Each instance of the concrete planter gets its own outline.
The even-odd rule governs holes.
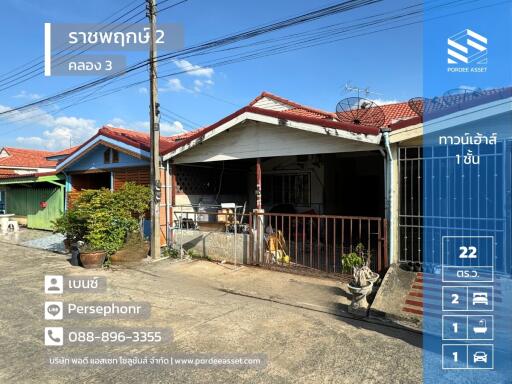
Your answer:
[[[80,260],[83,267],[88,269],[95,268],[100,268],[102,267],[106,257],[106,253],[103,251],[99,251],[97,252],[80,252]]]
[[[366,316],[368,309],[369,305],[366,298],[368,294],[372,292],[373,285],[372,281],[363,287],[358,287],[348,284],[348,288],[352,296],[351,303],[349,307],[349,312],[358,315],[362,316]]]
[[[144,241],[139,244],[135,246],[133,245],[125,246],[118,251],[110,257],[110,260],[113,265],[125,264],[130,263],[139,263],[148,256],[149,250],[149,243]]]
[[[375,284],[378,280],[380,277],[380,275],[379,274],[372,271],[371,273],[371,277],[368,278],[368,282],[369,281],[373,284]]]

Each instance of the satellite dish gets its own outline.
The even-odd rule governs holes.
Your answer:
[[[462,104],[470,101],[482,96],[481,90],[477,88],[478,89],[458,88],[454,88],[456,89],[451,89],[447,91],[443,94],[443,101],[446,106],[452,106],[458,104]]]
[[[428,104],[428,99],[426,99],[422,97],[413,97],[415,98],[411,98],[408,102],[408,106],[420,117],[423,117],[424,111],[426,107],[429,103]]]
[[[383,110],[373,101],[359,97],[351,97],[341,100],[336,107],[336,113],[339,120],[343,122],[354,124],[379,128],[383,126],[386,118]]]

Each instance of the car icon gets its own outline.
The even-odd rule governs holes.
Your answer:
[[[473,354],[473,362],[475,363],[480,362],[487,363],[487,353],[486,353],[482,351],[478,351]]]
[[[474,292],[473,294],[472,305],[480,304],[487,305],[489,304],[488,300],[488,296],[486,292]]]

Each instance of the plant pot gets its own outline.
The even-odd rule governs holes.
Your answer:
[[[71,250],[71,244],[72,242],[70,238],[65,238],[63,241],[65,251],[68,252]]]
[[[379,280],[380,276],[379,274],[372,271],[371,273],[371,277],[367,279],[369,280],[367,281],[369,281],[373,284],[374,284]]]
[[[147,257],[149,252],[149,243],[137,236],[130,236],[127,241],[123,246],[123,247],[110,257],[110,261],[113,265],[139,263]]]
[[[349,307],[349,312],[357,315],[366,316],[368,308],[368,303],[366,298],[368,294],[372,292],[373,285],[372,281],[363,287],[358,287],[348,284],[348,288],[352,296],[351,303]]]
[[[102,267],[106,257],[106,253],[103,251],[98,251],[96,252],[80,252],[80,261],[84,268],[100,268]]]

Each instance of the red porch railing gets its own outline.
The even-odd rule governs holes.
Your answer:
[[[341,258],[343,254],[354,251],[357,244],[362,244],[370,258],[371,267],[374,271],[382,273],[388,265],[387,248],[387,223],[384,218],[372,217],[296,214],[264,213],[254,213],[255,216],[262,215],[267,240],[270,233],[281,232],[290,260],[290,264],[311,268],[329,273],[342,273],[342,267]],[[272,259],[268,251],[263,259],[263,264],[280,262]]]

